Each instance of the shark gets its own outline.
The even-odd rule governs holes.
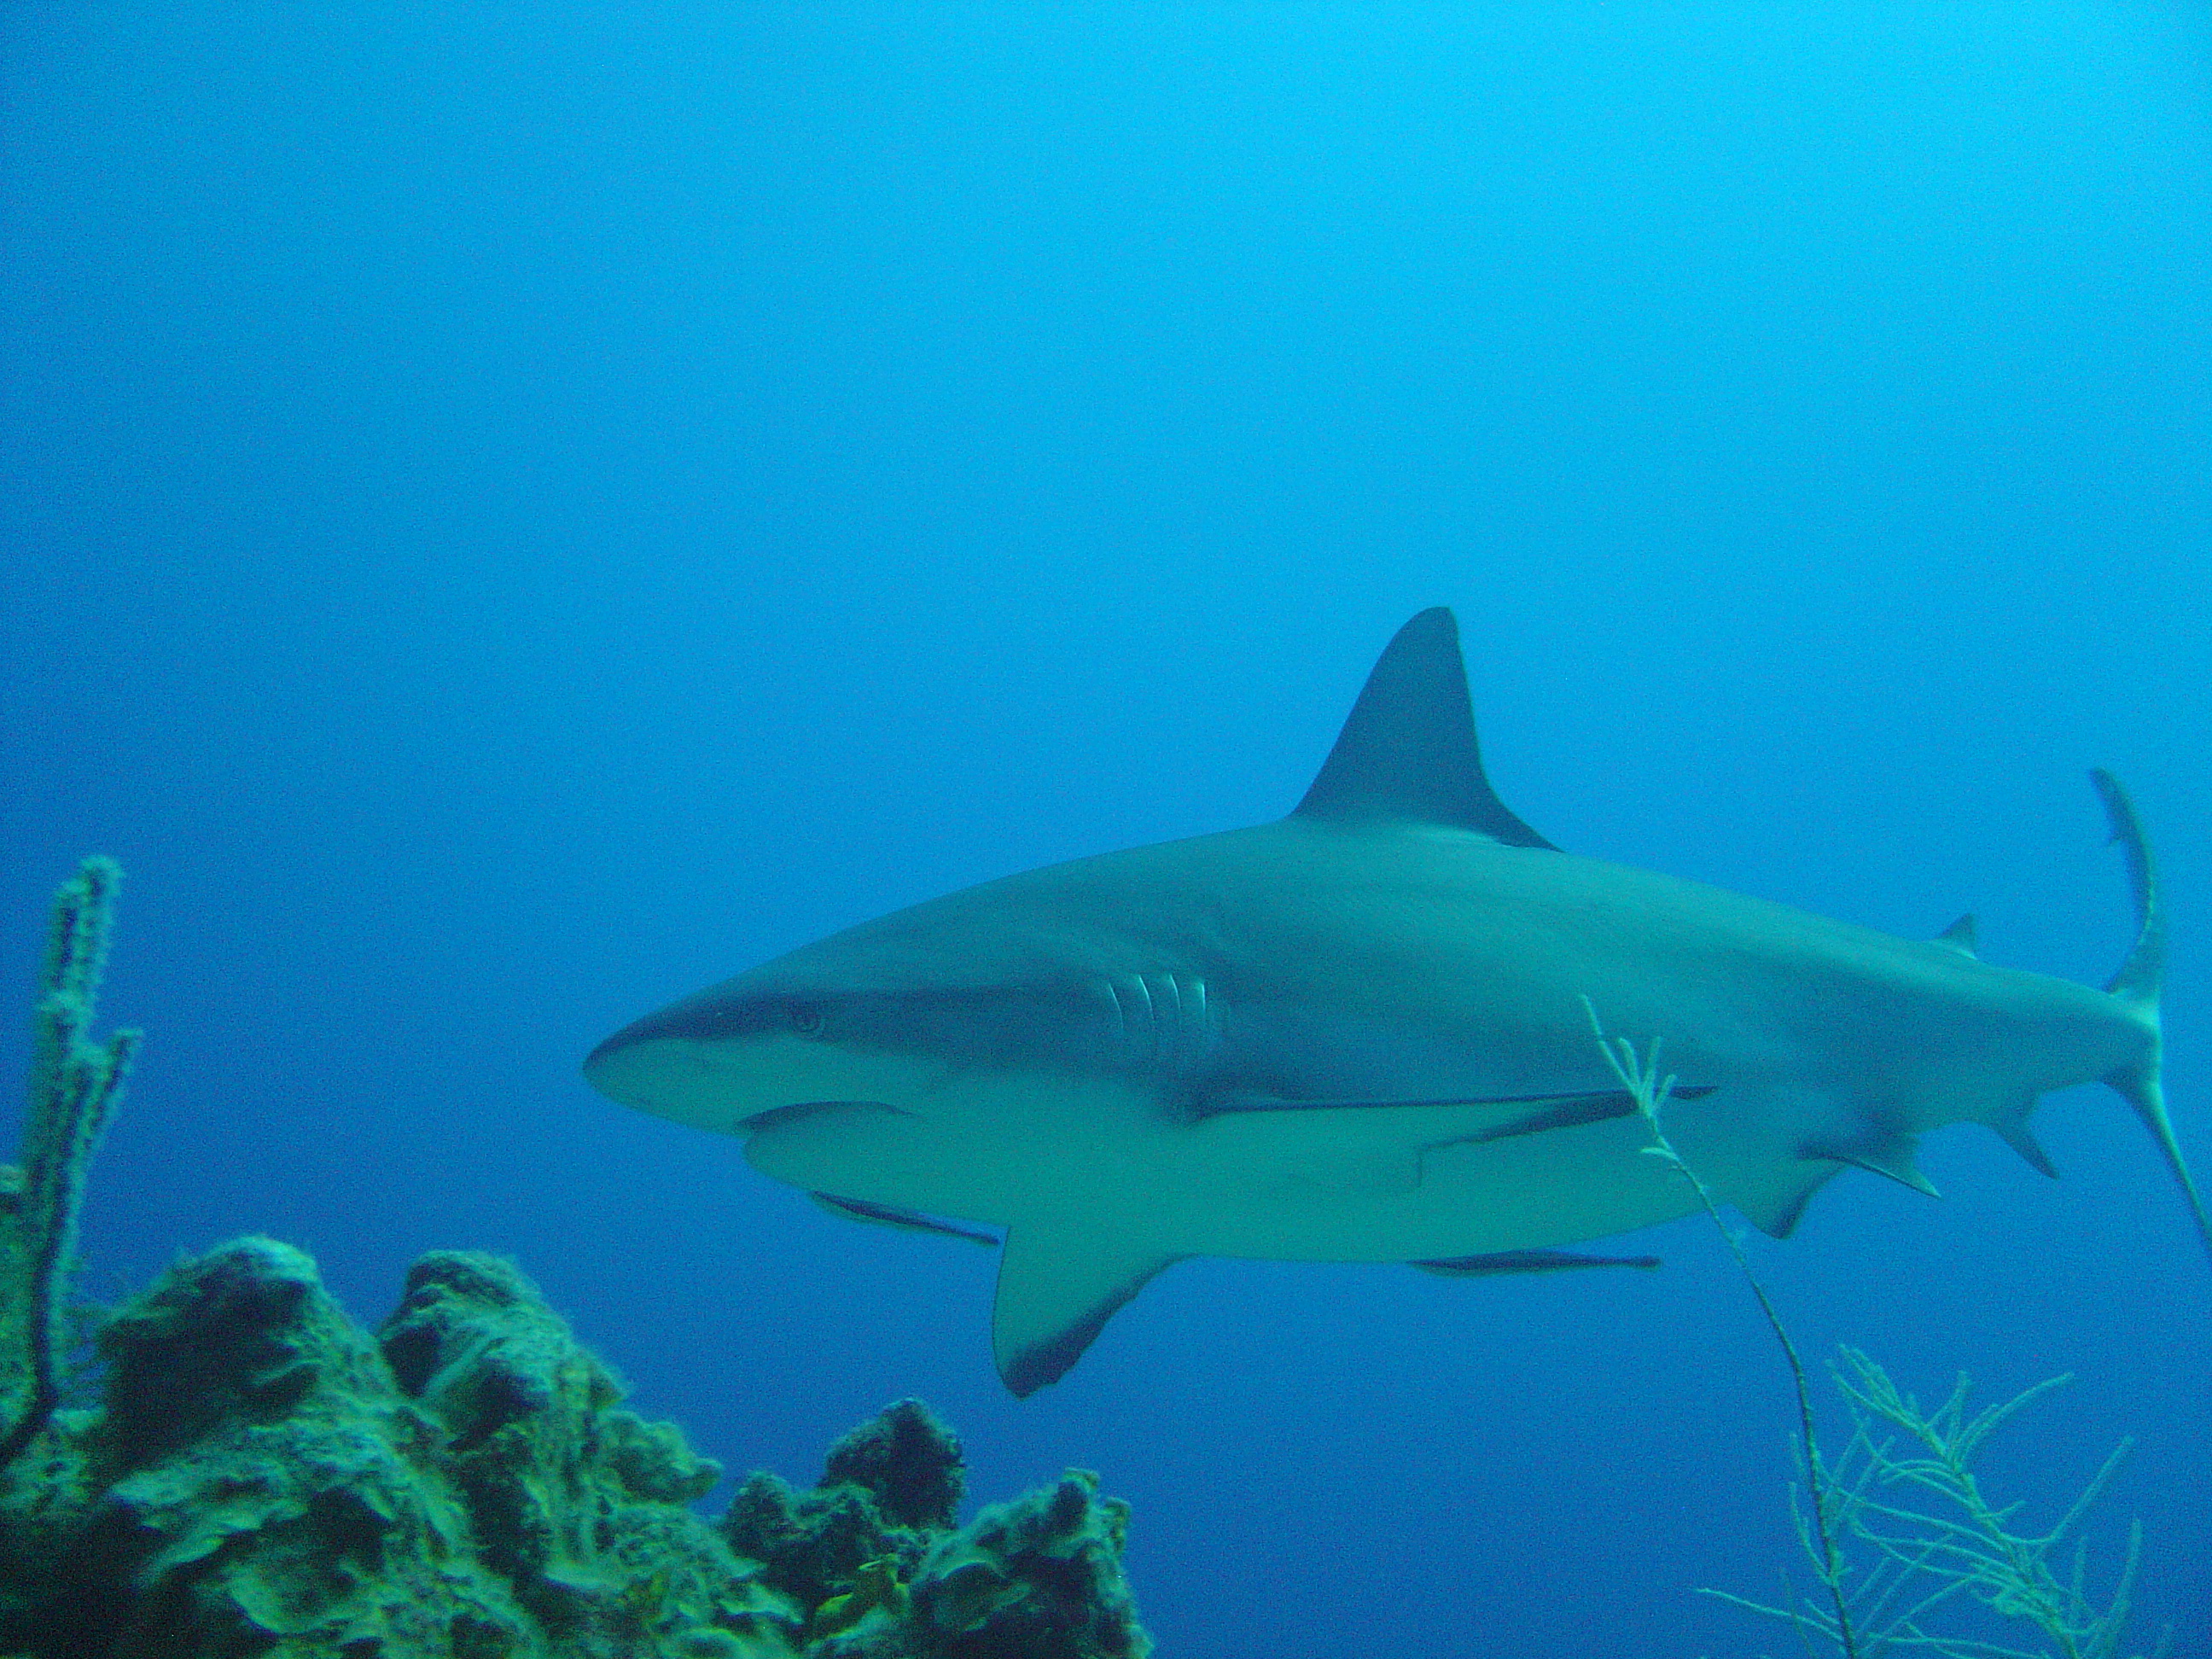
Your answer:
[[[1504,805],[1484,773],[1455,619],[1442,606],[1417,614],[1389,642],[1304,798],[1279,821],[1036,868],[917,904],[806,945],[627,1025],[591,1052],[585,1076],[613,1101],[740,1139],[750,1164],[851,1221],[966,1237],[1000,1249],[992,1346],[1005,1385],[1022,1396],[1063,1377],[1118,1310],[1168,1265],[1195,1256],[1405,1264],[1460,1277],[1656,1262],[1569,1249],[1690,1215],[1700,1201],[1680,1170],[1647,1155],[1652,1131],[1592,1032],[1599,1010],[1611,1032],[1664,1042],[1678,1084],[1665,1105],[1668,1139],[1706,1188],[1770,1235],[1787,1237],[1817,1190],[1853,1169],[1935,1193],[1915,1158],[1921,1136],[1954,1121],[1985,1125],[2044,1175],[2057,1173],[2028,1126],[2040,1096],[2100,1079],[2148,1126],[2212,1253],[2212,1228],[2162,1101],[2160,1006],[2166,939],[2149,845],[2118,782],[2092,774],[2130,878],[2137,934],[2120,970],[2100,989],[1980,960],[1971,916],[1930,939],[1905,939],[1709,885],[1564,852]]]

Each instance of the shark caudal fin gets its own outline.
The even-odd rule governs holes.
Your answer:
[[[2091,772],[2091,778],[2106,809],[2112,842],[2120,845],[2126,862],[2138,924],[2137,936],[2126,960],[2104,988],[2148,1025],[2154,1037],[2140,1060],[2103,1079],[2129,1102],[2152,1134],[2188,1202],[2208,1255],[2212,1255],[2212,1222],[2175,1137],[2163,1100],[2160,1006],[2166,956],[2164,916],[2159,902],[2155,866],[2134,809],[2121,785],[2112,774],[2100,769]]]

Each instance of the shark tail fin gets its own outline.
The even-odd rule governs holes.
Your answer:
[[[2104,988],[2148,1027],[2151,1039],[2139,1059],[2103,1079],[2132,1106],[2152,1135],[2185,1198],[2209,1256],[2212,1255],[2212,1219],[2183,1156],[2164,1104],[2160,1007],[2166,957],[2165,919],[2159,901],[2155,866],[2136,812],[2123,787],[2111,773],[2099,768],[2090,775],[2107,815],[2111,840],[2121,847],[2126,864],[2137,921],[2137,935],[2127,957]]]
[[[2159,901],[2155,866],[2138,818],[2124,790],[2113,774],[2099,768],[2089,774],[2106,813],[2111,842],[2122,846],[2139,931],[2127,958],[2103,988],[2109,993],[2140,1007],[2155,1022],[2164,974],[2166,950],[2164,917]]]

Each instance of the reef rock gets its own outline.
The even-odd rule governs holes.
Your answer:
[[[272,1239],[247,1237],[181,1264],[104,1322],[96,1341],[106,1376],[96,1407],[62,1413],[0,1480],[0,1651],[51,1659],[1142,1659],[1149,1651],[1119,1565],[1127,1511],[1081,1472],[955,1528],[963,1478],[959,1444],[920,1401],[902,1401],[835,1444],[820,1486],[799,1492],[774,1474],[752,1475],[719,1522],[694,1510],[720,1474],[668,1424],[648,1424],[622,1406],[623,1389],[511,1263],[487,1255],[441,1251],[414,1264],[402,1304],[372,1340],[337,1307],[307,1255]]]

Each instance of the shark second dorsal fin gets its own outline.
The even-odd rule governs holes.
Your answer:
[[[1483,771],[1455,622],[1448,608],[1436,607],[1419,613],[1401,628],[1378,659],[1327,760],[1293,816],[1335,821],[1397,821],[1444,825],[1476,831],[1506,845],[1557,850],[1517,817],[1496,796]]]
[[[1969,957],[1978,957],[1978,929],[1974,915],[1969,914],[1961,916],[1936,937],[1932,942],[1943,945]]]

